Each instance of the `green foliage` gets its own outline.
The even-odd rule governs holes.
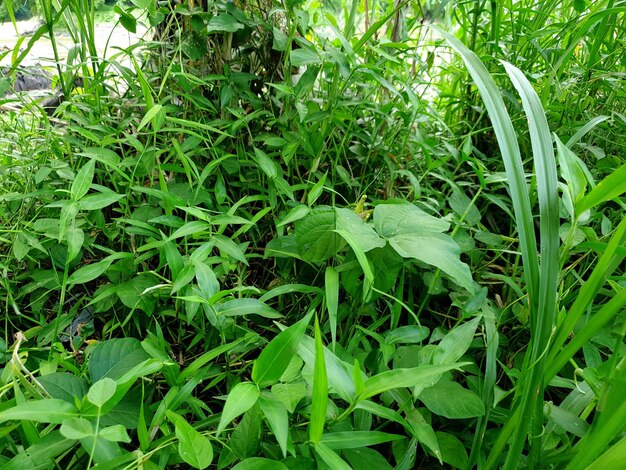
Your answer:
[[[135,45],[102,55],[96,46],[96,5],[88,0],[40,3],[43,23],[29,39],[20,38],[2,83],[6,86],[38,40],[50,35],[57,85],[66,98],[50,118],[36,102],[22,96],[5,98],[23,109],[0,113],[0,293],[5,319],[0,340],[0,467],[9,469],[310,468],[621,468],[625,416],[624,265],[626,234],[623,144],[624,6],[621,2],[334,2],[272,1],[133,2],[116,4],[117,35],[149,25],[148,34]],[[77,46],[61,61],[54,33],[62,30]]]

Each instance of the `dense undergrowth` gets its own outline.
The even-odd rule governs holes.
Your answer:
[[[78,46],[54,67],[66,98],[52,117],[24,98],[22,111],[0,114],[0,296],[3,308],[0,391],[0,465],[3,469],[312,468],[509,468],[620,469],[626,457],[625,277],[624,146],[626,131],[624,1],[555,1],[321,2],[289,0],[154,2],[139,0],[115,6],[122,28],[133,31],[141,20],[151,29],[136,46],[101,57],[94,45],[93,2],[42,0],[43,26],[12,55],[15,69],[33,42],[61,27]],[[82,89],[72,91],[76,76],[83,76]]]

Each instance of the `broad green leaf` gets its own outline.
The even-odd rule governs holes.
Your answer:
[[[419,398],[426,406],[429,410],[438,415],[452,419],[458,419],[471,418],[481,416],[485,413],[485,408],[481,399],[478,395],[455,382],[447,381],[441,381],[433,386],[425,389],[420,393]]]
[[[306,261],[311,263],[318,264],[328,259],[337,253],[345,244],[342,238],[334,231],[336,227],[336,214],[333,209],[326,207],[319,207],[314,209],[305,217],[295,223],[295,239],[299,255]]]
[[[151,316],[156,306],[156,300],[151,293],[145,291],[159,284],[158,279],[151,274],[140,274],[130,280],[119,285],[116,290],[116,294],[125,306],[132,309],[139,309]]]
[[[76,417],[74,418],[68,418],[64,420],[60,428],[60,431],[63,436],[69,439],[73,439],[77,440],[94,434],[94,425],[89,421],[83,418]]]
[[[87,196],[83,198],[78,202],[78,206],[80,210],[92,211],[102,209],[126,197],[122,195],[112,192],[108,193],[102,193],[94,194]]]
[[[38,378],[39,382],[46,390],[51,397],[57,399],[61,399],[74,405],[76,399],[81,400],[83,396],[87,393],[88,388],[86,380],[73,374],[65,372],[55,372],[55,373],[44,375]]]
[[[315,450],[322,459],[327,466],[332,470],[352,470],[350,466],[336,453],[326,445],[320,442],[315,444]]]
[[[438,459],[441,464],[441,454],[436,434],[432,427],[424,418],[420,410],[413,408],[406,413],[406,420],[413,432],[414,437],[431,451]]]
[[[216,246],[222,253],[222,257],[224,253],[230,256],[248,266],[248,263],[244,251],[231,239],[222,235],[214,235],[213,238],[215,241]]]
[[[218,314],[231,317],[246,315],[258,315],[267,318],[277,319],[282,317],[282,315],[272,308],[257,299],[249,298],[238,298],[213,306]]]
[[[265,393],[260,396],[259,403],[261,409],[268,423],[271,430],[274,434],[284,457],[287,455],[287,448],[289,433],[289,423],[287,410],[284,404],[272,394]]]
[[[364,447],[365,448],[347,449],[341,452],[345,458],[353,469],[362,469],[391,470],[395,467],[391,466],[380,453],[372,449]]]
[[[174,422],[176,438],[179,440],[178,449],[179,454],[185,462],[194,468],[201,469],[207,468],[211,463],[213,459],[213,449],[210,440],[194,429],[185,419],[180,416],[168,411],[168,416],[170,420]]]
[[[295,353],[304,335],[313,313],[311,312],[301,320],[277,335],[263,350],[259,356],[255,361],[252,370],[252,380],[261,388],[273,385],[278,382],[280,378],[287,368]]]
[[[439,443],[439,447],[441,452],[441,460],[457,469],[466,469],[469,461],[466,449],[463,443],[455,436],[449,433],[437,432],[437,439]]]
[[[101,261],[83,266],[70,275],[68,279],[68,284],[70,285],[87,283],[101,276],[109,267],[113,261],[112,259],[103,259]]]
[[[331,449],[349,449],[376,445],[405,438],[405,436],[395,434],[391,434],[377,431],[347,431],[345,432],[336,432],[324,434],[319,442],[324,444]]]
[[[78,411],[74,405],[64,400],[56,399],[43,399],[41,400],[33,400],[24,402],[0,412],[0,423],[12,420],[25,420],[43,423],[61,424],[66,418],[78,417]]]
[[[456,283],[471,292],[474,290],[472,276],[469,267],[460,260],[460,248],[454,240],[445,234],[432,232],[430,233],[418,233],[399,235],[389,239],[391,245],[399,255],[405,258],[413,258],[420,261],[440,269],[445,273]]]
[[[258,455],[261,442],[262,421],[259,406],[254,406],[245,413],[243,417],[234,430],[229,441],[229,446],[237,457],[243,460],[244,459]]]
[[[380,204],[375,207],[373,219],[376,231],[382,238],[389,239],[401,235],[409,235],[417,233],[422,233],[433,232],[438,233],[448,230],[450,224],[442,219],[432,216],[412,204],[406,203],[402,204]]]
[[[454,188],[448,201],[451,207],[460,217],[464,217],[465,222],[471,226],[475,226],[480,222],[481,216],[480,212],[469,197],[459,189]]]
[[[126,428],[121,424],[117,424],[110,426],[106,427],[99,430],[98,435],[103,438],[109,441],[114,442],[119,442],[130,443],[131,439],[127,432]],[[106,416],[110,416],[110,412],[109,414]]]
[[[57,466],[54,459],[66,452],[77,443],[75,440],[65,438],[57,429],[41,437],[39,441],[25,449],[22,450],[8,462],[1,464],[3,470],[48,470]]]
[[[248,382],[243,382],[234,386],[228,395],[217,429],[216,435],[219,435],[225,428],[229,424],[237,417],[244,413],[255,405],[260,395],[259,387],[256,384]]]
[[[253,457],[244,460],[239,463],[232,468],[232,470],[287,470],[290,468],[281,462],[260,457]]]
[[[294,383],[279,383],[271,386],[271,394],[281,401],[288,411],[289,413],[293,413],[300,401],[304,399],[307,393],[307,387],[305,382],[298,382]]]
[[[328,400],[328,383],[325,359],[324,358],[324,350],[318,320],[316,316],[315,325],[315,356],[312,399],[311,415],[309,427],[309,440],[315,444],[319,443],[322,437],[326,418],[326,412]]]
[[[112,379],[108,377],[106,377],[99,380],[92,385],[89,390],[87,396],[88,399],[91,403],[100,408],[112,398],[115,393],[118,384]]]
[[[195,271],[195,276],[199,287],[206,299],[209,299],[219,292],[220,288],[220,285],[214,272],[206,263],[198,260],[193,260]]]
[[[462,357],[469,348],[473,340],[477,326],[480,321],[480,317],[478,317],[466,322],[450,331],[439,343],[433,355],[432,364],[439,365],[453,363]]]
[[[232,16],[226,13],[222,13],[211,17],[207,26],[207,33],[226,32],[234,32],[245,27],[240,23]]]
[[[414,368],[389,370],[376,375],[366,380],[364,390],[359,397],[359,400],[363,400],[386,391],[397,388],[418,386],[417,385],[428,387],[434,385],[444,373],[450,370],[459,368],[470,363],[460,363],[441,365],[425,365]]]
[[[278,177],[276,165],[272,159],[263,151],[255,147],[254,150],[255,155],[254,159],[266,176],[272,180]]]
[[[421,343],[430,335],[430,331],[427,327],[414,325],[405,326],[396,328],[387,332],[385,336],[385,341],[390,344],[410,344]]]
[[[78,201],[88,192],[93,180],[95,168],[95,160],[91,159],[78,171],[72,184],[70,192],[74,201]]]
[[[304,47],[306,48],[293,49],[291,50],[290,57],[291,65],[294,67],[300,67],[302,66],[316,64],[320,62],[320,58],[316,50],[312,47]]]
[[[305,217],[310,212],[310,208],[303,204],[300,204],[289,211],[289,213],[279,222],[276,225],[277,228],[288,224],[293,223]]]
[[[381,248],[385,246],[385,240],[378,235],[372,226],[367,223],[351,210],[343,208],[334,209],[337,212],[336,225],[337,230],[348,232],[357,240],[359,245],[364,252],[368,252],[376,248]]]
[[[98,343],[92,352],[89,360],[88,369],[92,380],[95,382],[103,378],[108,377],[115,380],[122,376],[136,366],[151,358],[147,352],[142,348],[141,344],[137,339],[131,338],[122,338],[120,339],[111,339]]]

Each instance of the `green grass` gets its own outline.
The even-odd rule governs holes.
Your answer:
[[[61,86],[69,97],[50,119],[36,104],[0,116],[0,298],[5,313],[0,345],[0,467],[5,468],[299,468],[620,469],[624,447],[624,330],[626,230],[623,145],[624,127],[622,4],[618,2],[341,2],[214,2],[208,9],[135,3],[118,5],[114,15],[131,31],[137,19],[151,25],[154,36],[108,58],[98,57],[93,36],[100,14],[87,1],[41,2],[45,24],[32,40],[65,24],[77,47],[71,60],[57,63]],[[72,76],[88,77],[80,93],[70,93]],[[15,68],[27,53],[14,55]]]

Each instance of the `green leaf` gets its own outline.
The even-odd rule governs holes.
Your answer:
[[[328,349],[324,346],[323,352],[326,362],[326,366],[328,382],[331,390],[339,395],[344,400],[351,403],[354,399],[355,387],[352,375],[353,366],[342,361]],[[316,348],[315,341],[308,336],[305,336],[298,348],[298,354],[310,368],[314,370],[316,358]]]
[[[298,345],[300,344],[313,313],[311,312],[301,320],[277,335],[263,350],[259,356],[255,361],[252,370],[252,379],[260,389],[277,383],[287,368],[297,350]]]
[[[69,285],[82,284],[92,281],[102,275],[109,267],[112,264],[113,260],[107,258],[95,263],[89,264],[80,268],[69,276],[67,281]]]
[[[484,404],[478,395],[455,382],[445,381],[441,381],[433,386],[425,389],[420,393],[419,398],[429,410],[438,415],[453,419],[461,419],[482,416],[485,412]]]
[[[89,421],[83,418],[75,417],[77,418],[69,418],[64,420],[60,428],[60,431],[63,436],[69,439],[75,439],[77,440],[94,434],[94,428],[93,424]]]
[[[328,383],[325,359],[324,358],[324,350],[318,320],[316,316],[315,325],[315,355],[312,400],[311,415],[309,427],[309,440],[315,444],[319,443],[322,436],[326,417],[326,412],[328,400]]]
[[[91,403],[100,408],[112,398],[116,391],[117,385],[115,381],[109,377],[105,377],[92,385],[89,390],[87,396],[88,399]]]
[[[287,455],[287,447],[289,435],[289,425],[287,409],[282,402],[271,394],[266,394],[259,397],[259,405],[268,423],[271,430],[274,434],[284,457]]]
[[[376,248],[381,248],[385,246],[385,241],[376,232],[372,226],[367,223],[351,210],[343,208],[335,209],[337,215],[336,222],[336,226],[337,230],[348,232],[357,240],[360,247],[365,253]]]
[[[122,195],[112,192],[107,192],[103,193],[94,194],[87,196],[81,199],[78,204],[79,209],[88,211],[99,210],[104,208],[126,197]]]
[[[230,256],[248,266],[248,262],[245,256],[244,251],[231,239],[222,235],[214,235],[213,239],[214,239],[217,247],[221,252],[225,253]]]
[[[328,259],[337,253],[345,244],[340,236],[334,232],[336,215],[335,211],[327,207],[320,207],[314,209],[305,217],[295,223],[295,239],[299,255],[307,262],[318,264]]]
[[[619,167],[612,172],[601,181],[585,196],[584,196],[576,206],[576,215],[579,216],[588,210],[597,206],[602,203],[613,199],[626,192],[626,164]]]
[[[359,395],[359,400],[363,400],[392,389],[406,387],[411,387],[419,385],[425,387],[434,385],[441,377],[446,372],[453,369],[457,369],[470,363],[460,363],[441,365],[425,365],[414,368],[400,369],[389,370],[376,375],[366,380],[364,386],[364,391]]]
[[[57,430],[42,436],[39,441],[27,448],[22,450],[12,459],[8,462],[1,464],[3,470],[48,470],[58,466],[54,459],[58,456],[66,452],[77,443],[75,440],[66,438]]]
[[[339,302],[339,274],[334,268],[329,266],[325,271],[325,288],[326,302],[329,318],[331,336],[333,345],[336,341],[337,319],[337,314]]]
[[[473,340],[477,326],[480,321],[480,317],[477,317],[455,328],[451,331],[441,340],[433,354],[432,362],[436,365],[448,364],[456,362],[469,348]]]
[[[310,208],[303,204],[300,204],[295,207],[289,211],[289,212],[284,218],[284,219],[277,223],[276,226],[277,228],[297,221],[305,217],[310,212]]]
[[[126,428],[121,424],[117,424],[100,429],[98,433],[99,437],[101,437],[109,441],[114,442],[119,442],[130,443],[131,439],[127,432]],[[110,413],[108,415],[110,418]]]
[[[178,450],[179,454],[183,460],[194,468],[201,469],[207,468],[211,463],[213,459],[213,449],[210,440],[197,431],[183,418],[168,410],[167,414],[170,420],[174,422],[176,436],[179,441]]]
[[[414,344],[418,343],[421,344],[430,334],[429,328],[423,326],[411,325],[400,327],[388,331],[385,337],[385,341],[389,344]]]
[[[251,298],[237,298],[214,306],[215,310],[221,315],[232,317],[255,314],[267,318],[277,319],[283,316],[275,310],[259,300]]]
[[[406,413],[406,420],[410,426],[416,439],[432,451],[441,463],[442,460],[439,445],[435,431],[432,427],[424,418],[420,410],[413,408]]]
[[[225,428],[229,424],[237,417],[244,413],[255,405],[260,395],[259,389],[257,385],[249,382],[243,382],[235,385],[228,395],[217,429],[216,435],[219,435]]]
[[[244,460],[239,463],[232,468],[232,470],[287,470],[290,468],[281,462],[260,457],[253,457]]]
[[[158,281],[156,277],[150,274],[140,274],[130,280],[119,285],[116,290],[116,294],[125,306],[132,309],[140,309],[149,315],[153,312],[156,305],[156,300],[149,292],[144,294],[146,290],[158,285]]]
[[[92,352],[89,361],[88,368],[92,381],[98,381],[103,378],[108,377],[115,380],[119,378],[136,366],[152,358],[149,354],[145,351],[138,340],[133,338],[110,339],[98,343]]]
[[[571,200],[575,206],[584,195],[586,190],[587,182],[585,173],[584,164],[573,152],[562,143],[558,137],[555,137],[557,148],[557,154],[561,176],[567,184]]]
[[[377,431],[348,431],[344,432],[336,432],[324,434],[319,442],[324,444],[331,449],[349,449],[377,445],[382,443],[404,439],[405,436],[395,434],[391,434]]]
[[[17,405],[13,407],[0,412],[0,423],[12,420],[25,420],[43,423],[61,424],[66,418],[78,417],[78,411],[74,405],[64,400],[56,399],[41,399],[43,400],[28,401]]]
[[[39,382],[46,390],[51,397],[57,399],[61,399],[72,404],[75,404],[75,399],[82,400],[83,396],[87,393],[88,387],[86,380],[73,374],[65,372],[57,372],[45,375],[38,378]]]
[[[362,469],[391,470],[395,467],[391,466],[380,453],[372,449],[366,448],[359,448],[357,449],[345,449],[342,453],[353,469]]]
[[[146,113],[138,126],[137,131],[139,131],[145,127],[148,123],[152,121],[154,129],[158,130],[159,125],[155,124],[157,121],[156,117],[163,109],[162,105],[155,103]]]
[[[446,235],[432,232],[424,234],[417,233],[400,235],[394,237],[389,240],[390,244],[398,254],[404,258],[412,258],[438,268],[448,275],[454,282],[471,292],[474,290],[472,276],[469,267],[460,260],[460,248],[453,239]]]
[[[78,201],[88,192],[93,180],[95,168],[95,160],[89,160],[77,173],[71,187],[70,191],[74,201]]]
[[[452,434],[441,432],[436,433],[441,453],[441,460],[457,469],[463,469],[467,468],[469,459],[468,458],[466,448],[462,442]]]
[[[232,16],[228,14],[224,13],[212,17],[209,21],[207,28],[207,33],[224,32],[234,32],[245,27],[240,23]]]
[[[322,459],[327,466],[332,470],[352,470],[350,466],[346,462],[342,460],[340,456],[327,446],[321,442],[315,443],[315,450]]]
[[[434,217],[426,213],[412,204],[405,203],[403,204],[380,204],[375,207],[373,219],[376,231],[382,238],[389,239],[401,235],[409,235],[417,233],[432,232],[443,232],[449,229],[450,224],[442,219]]]

